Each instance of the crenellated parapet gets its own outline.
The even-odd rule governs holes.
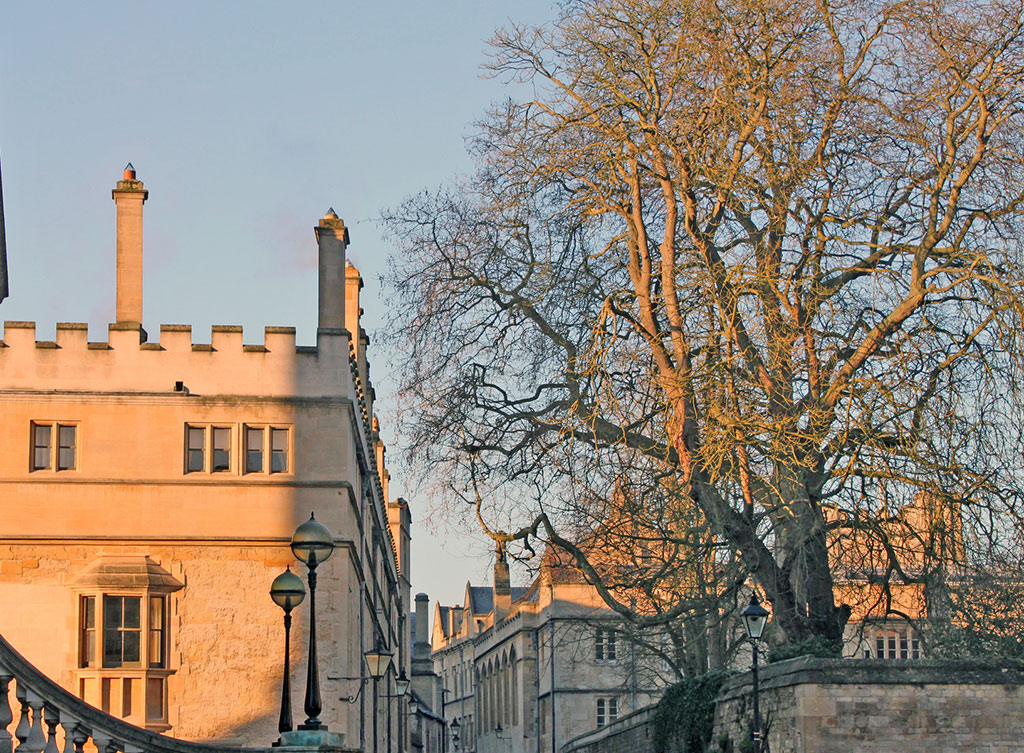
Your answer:
[[[289,398],[341,397],[354,399],[357,395],[347,331],[319,331],[316,346],[297,346],[294,327],[266,327],[261,343],[245,343],[241,326],[212,326],[210,342],[195,342],[189,325],[161,325],[158,340],[148,340],[139,325],[109,324],[107,341],[89,342],[86,323],[57,323],[55,340],[37,340],[35,322],[7,321],[0,344],[0,390],[154,393],[186,391],[193,395],[247,395]]]

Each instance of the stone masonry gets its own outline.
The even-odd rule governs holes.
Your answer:
[[[1024,663],[992,663],[930,660],[904,661],[820,659],[804,657],[768,666],[761,674],[761,711],[767,730],[767,749],[774,753],[815,753],[838,750],[844,753],[933,753],[960,751],[976,753],[1007,753],[1024,750]],[[748,672],[727,682],[718,700],[711,751],[747,751],[751,716],[751,679]]]

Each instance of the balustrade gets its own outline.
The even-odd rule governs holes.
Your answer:
[[[184,741],[158,734],[126,722],[85,703],[42,673],[17,652],[0,635],[0,753],[271,753],[272,748],[246,748],[209,745]],[[17,712],[17,723],[12,732],[10,728],[15,719]],[[12,707],[12,693],[16,702]]]

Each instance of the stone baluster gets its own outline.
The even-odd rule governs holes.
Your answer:
[[[74,727],[73,735],[72,739],[75,753],[84,753],[84,745],[91,736],[91,731],[82,724],[77,722]]]
[[[123,750],[123,745],[108,734],[104,732],[94,730],[92,737],[93,741],[98,753],[118,753]]]
[[[27,700],[26,705],[32,709],[32,719],[27,739],[24,743],[25,749],[20,753],[43,753],[46,743],[46,739],[43,728],[43,712],[44,700],[30,690],[27,693]]]
[[[20,714],[19,721],[15,730],[14,735],[18,742],[18,748],[25,744],[30,731],[29,714],[29,709],[26,698],[26,690],[20,681],[16,684],[16,697],[19,703],[20,709]]]
[[[13,749],[13,738],[7,728],[13,720],[13,715],[8,696],[10,683],[13,677],[9,675],[0,675],[0,753],[12,753]]]
[[[60,716],[60,722],[64,732],[64,744],[61,753],[75,753],[74,742],[74,738],[77,733],[78,721],[63,712]]]
[[[47,728],[47,738],[43,753],[59,753],[57,745],[57,728],[59,724],[60,718],[59,710],[55,707],[46,704],[43,711],[44,715],[43,718]]]
[[[95,746],[97,753],[106,753],[112,743],[112,738],[106,733],[99,730],[93,730],[92,735],[92,741]]]

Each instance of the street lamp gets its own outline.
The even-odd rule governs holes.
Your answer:
[[[411,682],[407,676],[404,667],[403,667],[395,680],[396,697],[404,697],[408,692]]]
[[[281,708],[278,727],[280,733],[292,731],[292,719],[290,693],[290,645],[291,611],[302,602],[305,596],[305,588],[300,578],[290,571],[290,565],[285,571],[275,578],[271,585],[270,594],[273,601],[284,610],[285,645]]]
[[[759,709],[758,660],[758,642],[761,638],[770,613],[759,603],[755,592],[751,597],[749,604],[741,611],[741,616],[747,636],[751,643],[753,660],[752,667],[753,693],[753,728],[751,734],[753,745],[753,753],[760,753],[761,745],[761,723]]]
[[[459,736],[460,724],[457,718],[451,722],[451,731],[453,746],[453,748],[457,750],[459,746]]]
[[[400,700],[406,697],[409,691],[411,683],[403,667],[394,680],[395,690],[395,694],[384,694],[382,697],[389,699],[396,699]],[[398,716],[398,736],[400,741],[404,741],[403,732],[403,720],[404,714],[401,713],[401,706],[399,706],[400,712]],[[389,748],[391,730],[390,726],[391,712],[391,707],[389,704],[388,709],[389,725],[388,730]],[[404,751],[404,742],[402,746]]]
[[[383,640],[378,636],[374,648],[364,653],[364,656],[369,674],[374,684],[373,691],[373,751],[376,753],[378,744],[378,730],[377,726],[378,704],[377,681],[387,673],[393,658],[393,653],[388,651],[384,645]]]
[[[310,599],[309,634],[309,645],[304,709],[308,719],[299,726],[299,730],[313,730],[326,729],[326,725],[322,724],[319,718],[322,707],[318,678],[316,640],[315,628],[316,622],[315,605],[316,567],[330,557],[334,548],[333,537],[329,529],[317,520],[311,512],[310,519],[299,526],[293,534],[291,548],[294,555],[307,566]]]

